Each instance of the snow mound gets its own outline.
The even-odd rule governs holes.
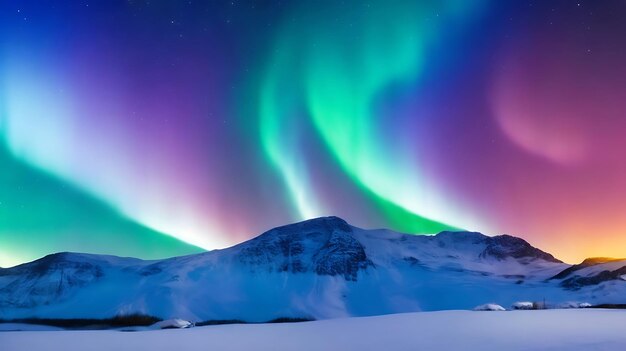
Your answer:
[[[584,302],[580,303],[582,302],[569,301],[556,306],[561,309],[581,308],[588,308],[592,306],[590,303]]]
[[[534,309],[534,302],[522,301],[520,302],[516,302],[512,305],[512,309],[519,310],[530,310]]]
[[[152,326],[155,328],[160,329],[174,329],[189,328],[193,326],[194,325],[190,322],[182,319],[167,319],[169,320],[164,320],[156,323]]]
[[[505,311],[507,310],[503,307],[497,304],[493,303],[487,303],[489,304],[485,304],[477,306],[472,310],[476,311]]]

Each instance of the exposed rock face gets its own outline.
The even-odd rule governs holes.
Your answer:
[[[104,273],[101,266],[90,262],[80,260],[75,254],[67,253],[57,253],[42,258],[31,263],[0,271],[0,276],[4,277],[15,276],[15,280],[0,289],[0,296],[6,296],[0,300],[0,309],[9,306],[26,308],[40,304],[44,304],[63,299],[68,297],[66,293],[86,285],[103,277]]]
[[[485,256],[491,256],[500,259],[504,259],[508,257],[517,258],[515,259],[522,258],[541,259],[549,262],[562,263],[552,255],[534,247],[524,240],[523,239],[508,235],[498,235],[500,236],[488,237],[486,239],[487,247],[482,255]]]
[[[612,271],[606,270],[600,272],[594,275],[590,276],[575,276],[564,280],[559,284],[563,287],[570,290],[577,290],[583,287],[587,286],[600,284],[600,283],[612,280],[623,280],[622,276],[626,274],[626,261],[625,266],[618,269]]]
[[[273,229],[241,245],[241,250],[238,256],[240,262],[251,266],[253,270],[265,268],[272,271],[297,273],[314,272],[320,275],[342,275],[348,280],[356,281],[358,271],[374,265],[368,258],[361,243],[352,236],[352,228],[342,219],[335,217],[323,217]]]
[[[356,281],[358,271],[366,269],[369,266],[373,266],[373,264],[367,257],[363,246],[354,238],[344,232],[333,232],[330,238],[318,252],[314,256],[315,273],[322,275],[342,275],[348,280]]]
[[[622,261],[626,261],[626,259],[622,259],[603,257],[596,257],[590,258],[585,259],[582,263],[569,267],[549,279],[563,279],[575,272],[585,268],[597,265],[611,262]]]
[[[482,258],[494,258],[498,260],[503,260],[507,258],[522,259],[539,259],[556,263],[563,263],[552,255],[534,247],[523,239],[508,235],[502,235],[490,237],[480,233],[474,232],[454,232],[447,231],[439,233],[434,237],[440,241],[440,246],[445,246],[447,242],[462,243],[472,245],[482,245],[486,247],[478,256]]]

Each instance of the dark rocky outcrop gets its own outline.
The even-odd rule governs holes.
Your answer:
[[[561,261],[557,259],[552,255],[534,247],[524,240],[523,239],[508,235],[498,235],[500,236],[488,237],[486,241],[487,246],[481,255],[481,257],[488,257],[490,256],[500,260],[510,257],[517,259],[524,258],[539,259],[556,263],[561,263]]]
[[[559,284],[563,287],[570,290],[577,290],[583,287],[592,285],[596,285],[606,281],[615,280],[621,279],[621,276],[626,275],[626,262],[625,266],[613,271],[606,270],[592,276],[588,276],[584,277],[580,276],[575,276],[564,280]]]
[[[361,243],[353,237],[352,227],[343,220],[337,217],[322,217],[273,229],[241,245],[241,250],[238,256],[241,263],[249,265],[252,270],[265,267],[270,271],[301,273],[312,271],[320,275],[342,275],[348,280],[356,281],[359,271],[374,265],[367,257],[365,250]]]
[[[565,269],[549,279],[549,280],[556,279],[563,279],[575,272],[584,268],[590,267],[595,265],[623,260],[626,261],[625,259],[621,259],[604,257],[596,257],[592,258],[588,258],[579,264],[569,267]]]

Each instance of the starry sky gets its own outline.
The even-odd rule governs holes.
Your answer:
[[[0,266],[6,267],[64,250],[153,258],[194,253],[236,244],[275,226],[325,215],[337,215],[357,226],[429,235],[447,229],[477,230],[490,235],[506,233],[520,237],[572,264],[590,256],[626,257],[626,20],[626,1],[466,0],[382,1],[71,1],[0,1]]]

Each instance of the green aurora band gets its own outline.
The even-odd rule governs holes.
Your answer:
[[[283,178],[294,203],[303,219],[321,215],[320,205],[308,180],[308,171],[298,149],[298,132],[286,135],[285,130],[294,131],[307,126],[298,125],[297,120],[308,117],[330,153],[342,169],[382,211],[395,228],[409,232],[432,233],[454,228],[441,222],[445,217],[437,206],[428,203],[429,194],[425,192],[427,181],[421,177],[414,155],[400,155],[385,144],[389,137],[381,134],[384,117],[375,113],[375,101],[386,89],[395,84],[411,83],[419,80],[428,44],[435,39],[444,19],[460,20],[471,15],[478,3],[469,4],[465,1],[430,2],[394,1],[390,2],[354,6],[349,12],[333,6],[322,14],[314,7],[302,7],[299,15],[280,30],[274,53],[267,69],[260,97],[260,130],[262,143],[266,154]]]
[[[112,254],[120,256],[141,257],[147,259],[163,258],[205,251],[173,237],[151,229],[121,214],[108,204],[44,170],[28,164],[11,153],[6,141],[7,114],[0,109],[0,267],[8,267],[27,260],[34,260],[52,252],[69,251]]]
[[[2,250],[0,257],[0,267],[6,267],[27,259],[35,259],[51,252],[68,251],[102,253],[151,259],[167,257],[205,251],[197,247],[185,243],[176,238],[157,232],[127,218],[105,203],[84,193],[67,183],[15,159],[0,142],[0,163],[3,167],[0,177],[0,246]]]

